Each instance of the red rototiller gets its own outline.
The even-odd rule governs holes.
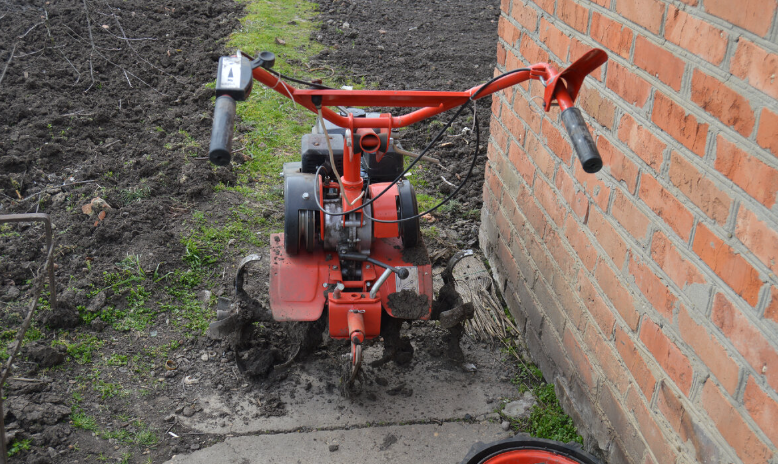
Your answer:
[[[214,119],[209,154],[211,162],[219,166],[230,163],[236,102],[247,99],[254,79],[320,116],[312,132],[303,137],[301,161],[284,164],[284,233],[272,235],[270,246],[270,312],[257,306],[225,312],[211,328],[212,334],[234,330],[238,321],[273,319],[277,321],[319,321],[327,318],[330,338],[351,340],[351,372],[347,382],[353,381],[361,365],[363,341],[380,336],[386,326],[407,320],[439,319],[443,311],[433,311],[432,268],[419,230],[419,218],[454,197],[469,179],[478,155],[478,141],[475,145],[472,165],[463,182],[446,199],[429,211],[419,212],[414,190],[405,176],[470,103],[528,79],[537,79],[545,85],[544,104],[546,112],[556,103],[584,171],[594,173],[602,167],[601,158],[579,110],[573,104],[586,75],[608,60],[605,51],[594,49],[561,72],[545,62],[511,71],[464,92],[343,90],[329,88],[318,83],[298,81],[271,70],[276,57],[267,51],[254,58],[239,52],[234,56],[222,57],[219,62]],[[415,156],[401,149],[393,138],[393,131],[456,108],[460,108],[427,147],[404,169],[403,156]],[[410,107],[419,109],[404,115],[369,113],[354,107]],[[243,294],[244,265],[259,258],[255,254],[241,261],[236,282],[238,297]],[[295,88],[286,81],[298,82],[308,88]]]

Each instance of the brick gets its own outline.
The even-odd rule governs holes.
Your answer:
[[[711,319],[722,331],[758,374],[762,374],[772,388],[778,390],[778,352],[770,344],[763,334],[753,325],[748,320],[721,292],[714,297]]]
[[[607,48],[624,58],[628,60],[633,36],[632,30],[624,26],[618,22],[610,19],[596,12],[592,12],[592,17],[590,31],[590,37]]]
[[[616,4],[616,12],[626,18],[634,22],[647,29],[653,33],[658,34],[661,28],[665,7],[665,3],[655,0],[618,0]]]
[[[511,7],[511,3],[510,0],[501,0],[501,6],[500,4],[501,10],[502,11],[506,13],[506,14],[509,13]]]
[[[695,116],[687,113],[685,109],[670,99],[660,92],[656,92],[651,119],[658,126],[677,140],[694,153],[702,157],[704,154],[708,130],[708,124],[698,123]]]
[[[601,94],[599,90],[584,84],[578,98],[578,104],[582,110],[591,116],[598,122],[609,129],[612,128],[613,124],[615,109],[615,105],[609,100]]]
[[[636,285],[656,311],[668,321],[673,321],[673,309],[677,301],[677,297],[670,292],[666,286],[646,264],[637,260],[632,256],[629,263],[629,271],[633,278]]]
[[[563,205],[560,204],[556,194],[549,184],[545,179],[539,178],[535,184],[534,189],[535,196],[538,202],[557,226],[561,227],[564,222],[564,219],[566,215],[566,210]]]
[[[492,119],[492,124],[494,124],[494,118],[499,119],[500,115],[501,105],[502,107],[502,101],[500,97],[504,92],[498,92],[491,96],[492,100],[491,109],[493,118]],[[498,55],[499,53],[499,49],[502,45],[498,45]]]
[[[532,192],[522,187],[518,196],[515,198],[519,207],[527,219],[532,228],[538,236],[543,236],[548,225],[545,216],[535,202]]]
[[[552,24],[548,22],[545,18],[541,18],[540,22],[539,37],[542,42],[548,47],[551,52],[559,58],[563,62],[567,60],[570,43],[570,38]]]
[[[778,402],[772,398],[759,387],[753,377],[749,377],[744,393],[743,404],[750,415],[765,434],[774,444],[778,442],[778,427],[775,426],[778,424]]]
[[[652,396],[656,380],[645,361],[633,342],[624,330],[617,326],[615,333],[615,344],[617,349],[627,368],[631,373],[644,395],[648,398]]]
[[[557,16],[568,25],[582,33],[586,33],[588,28],[589,10],[585,7],[571,0],[557,0]]]
[[[597,252],[587,235],[581,230],[582,226],[569,215],[565,224],[565,236],[572,247],[588,271],[592,271],[597,260]]]
[[[775,204],[778,191],[778,170],[772,168],[745,151],[739,148],[720,134],[717,141],[715,168],[739,186],[755,199],[770,208]]]
[[[521,119],[515,115],[515,113],[508,108],[505,108],[502,112],[501,119],[505,127],[507,136],[516,140],[517,143],[522,144],[524,143],[525,132],[525,127]]]
[[[496,55],[497,57],[497,66],[504,67],[506,63],[506,50],[504,45],[500,42],[498,42]],[[497,94],[493,94],[493,105],[496,99]],[[497,69],[494,70],[497,72]]]
[[[615,318],[612,312],[599,295],[591,283],[585,272],[582,270],[578,272],[577,285],[577,289],[585,307],[607,338],[610,338],[615,324]]]
[[[513,107],[514,110],[534,134],[540,134],[541,130],[541,126],[542,116],[535,111],[537,111],[530,106],[530,102],[526,99],[517,97]]]
[[[733,249],[704,225],[700,223],[697,228],[693,244],[693,251],[731,288],[753,307],[758,303],[758,294],[762,284],[759,274],[741,255],[735,253]]]
[[[539,46],[531,36],[527,34],[523,34],[521,40],[519,51],[523,57],[529,64],[533,64],[541,62],[549,62],[549,54]]]
[[[691,94],[691,100],[709,113],[717,118],[726,125],[733,128],[745,137],[749,137],[753,130],[755,123],[755,115],[748,100],[744,97],[728,87],[721,81],[698,70],[695,70],[692,77]]]
[[[570,58],[569,62],[574,62],[585,54],[593,49],[593,47],[586,44],[573,37],[572,40],[569,54]],[[602,65],[588,75],[602,82]]]
[[[661,231],[656,231],[652,239],[651,250],[651,257],[670,278],[677,285],[684,290],[689,284],[705,284],[706,280],[694,264],[683,258],[680,253],[671,242]]]
[[[589,1],[605,8],[609,8],[611,3],[611,0],[589,0]]]
[[[773,320],[774,322],[778,323],[778,288],[773,286],[770,290],[770,298],[767,306],[764,313],[764,318]]]
[[[656,421],[638,392],[632,387],[626,395],[626,405],[628,410],[632,412],[633,417],[637,420],[638,428],[649,447],[660,463],[671,463],[675,462],[676,454],[671,447],[669,440],[665,439]]]
[[[759,126],[757,134],[756,141],[759,145],[772,153],[773,155],[778,156],[778,115],[766,108],[764,108],[761,114]]]
[[[615,386],[617,391],[623,395],[627,390],[630,384],[627,374],[620,361],[617,353],[614,349],[597,331],[594,325],[588,324],[585,330],[584,341],[590,352],[590,359],[593,358],[603,371],[606,379]],[[611,336],[610,332],[605,336]]]
[[[746,39],[741,37],[738,42],[737,50],[731,60],[730,71],[733,75],[748,82],[752,86],[762,91],[773,98],[778,100],[778,80],[774,78],[778,72],[778,54],[770,53]]]
[[[655,172],[659,172],[663,159],[663,152],[667,145],[659,139],[647,128],[637,123],[635,119],[628,114],[624,114],[621,119],[618,130],[618,135],[619,139],[628,145],[630,149],[652,168]]]
[[[536,10],[521,0],[514,0],[513,3],[511,13],[511,17],[516,20],[519,24],[530,32],[534,33],[537,29],[537,15]]]
[[[609,170],[610,174],[616,181],[624,183],[630,193],[634,193],[637,183],[638,167],[619,150],[610,143],[605,137],[601,135],[597,139],[596,145],[603,160],[603,165]]]
[[[606,81],[607,87],[615,92],[628,103],[641,108],[646,104],[652,87],[643,79],[639,77],[614,61],[608,63],[608,69]]]
[[[490,134],[492,138],[492,143],[498,148],[500,152],[505,153],[508,148],[508,138],[507,134],[498,121],[497,117],[493,116],[490,126]]]
[[[531,187],[533,184],[535,168],[531,161],[529,159],[525,151],[515,142],[511,142],[508,153],[509,159],[526,183]]]
[[[687,357],[683,354],[676,344],[667,337],[659,326],[650,319],[644,319],[640,332],[640,339],[669,376],[687,397],[691,388],[693,373],[691,364]]]
[[[549,179],[553,178],[554,173],[556,166],[554,159],[542,145],[540,141],[535,136],[528,132],[525,146],[527,154],[535,163],[539,171]]]
[[[658,409],[665,417],[672,427],[686,444],[691,446],[697,461],[704,463],[718,463],[728,461],[721,454],[723,450],[711,434],[701,425],[701,421],[689,410],[685,406],[683,401],[666,382],[662,381],[659,386],[656,404]]]
[[[594,208],[590,213],[588,225],[592,233],[600,244],[611,258],[618,269],[623,266],[627,250],[627,246],[623,239],[619,236],[618,232],[608,223],[603,215]]]
[[[731,198],[710,180],[708,176],[700,172],[696,167],[677,152],[672,151],[669,173],[670,181],[709,217],[723,226],[726,224],[731,204]]]
[[[642,174],[639,192],[639,197],[681,237],[685,241],[689,240],[694,219],[692,215],[675,197],[662,187],[652,175],[648,174]]]
[[[614,201],[611,212],[612,216],[635,238],[639,241],[644,241],[648,229],[649,221],[647,217],[636,207],[631,198],[616,190]]]
[[[505,215],[499,207],[498,209],[494,211],[494,215],[496,223],[500,236],[504,238],[506,241],[510,240],[511,234],[511,227],[509,222]]]
[[[574,175],[578,182],[583,186],[585,190],[591,197],[595,204],[599,206],[603,211],[607,210],[607,206],[609,202],[610,192],[611,189],[600,179],[594,174],[586,173],[578,162],[574,162]]]
[[[778,273],[778,230],[759,219],[758,216],[741,204],[737,217],[735,235],[752,253],[770,269],[774,272]]]
[[[631,293],[627,290],[608,265],[600,261],[596,271],[595,276],[599,285],[631,330],[635,332],[640,317],[635,307],[635,303]]]
[[[553,15],[554,11],[555,0],[533,0],[535,4],[539,6],[548,13]]]
[[[734,395],[738,385],[739,375],[739,368],[736,362],[726,351],[722,344],[701,325],[694,321],[685,307],[681,304],[678,317],[678,327],[683,339],[708,368],[730,395]]]
[[[606,416],[610,422],[614,430],[617,430],[619,437],[624,444],[626,453],[632,456],[642,456],[645,451],[645,445],[641,438],[641,433],[637,431],[629,420],[625,410],[620,401],[613,394],[609,386],[604,386],[600,391],[598,401]],[[629,462],[610,459],[607,462]]]
[[[647,72],[675,90],[680,91],[683,76],[685,67],[685,62],[670,51],[663,47],[655,44],[642,36],[638,35],[635,42],[634,60],[634,64]]]
[[[501,16],[498,23],[498,33],[499,37],[503,39],[509,46],[514,47],[519,39],[521,33],[505,16]]]
[[[718,17],[752,32],[761,37],[765,36],[769,30],[776,8],[776,4],[775,0],[747,0],[736,2],[732,2],[728,0],[705,0],[705,7],[706,12]]]
[[[724,31],[713,26],[708,23],[670,5],[668,9],[665,27],[665,38],[705,60],[715,65],[721,64],[725,56],[728,38]]]
[[[557,173],[555,184],[557,188],[578,219],[583,219],[586,215],[588,211],[588,201],[583,191],[577,188],[572,179],[565,169],[560,169]]]
[[[550,120],[545,119],[542,124],[542,135],[545,140],[546,144],[552,153],[556,155],[564,164],[569,165],[572,155],[572,149],[570,143],[564,138],[559,130],[552,124]]]
[[[740,459],[745,463],[765,463],[771,459],[772,454],[765,444],[758,438],[745,422],[738,411],[712,382],[708,381],[704,385],[702,393],[702,404],[723,437],[734,449]]]
[[[578,373],[580,377],[589,388],[589,389],[593,391],[596,385],[596,378],[593,374],[593,368],[586,354],[583,350],[571,331],[569,329],[565,329],[563,340],[564,346],[572,362],[574,371]]]

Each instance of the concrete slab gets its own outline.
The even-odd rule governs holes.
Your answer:
[[[391,363],[378,368],[365,367],[365,374],[369,382],[358,397],[344,398],[337,387],[339,372],[322,372],[322,363],[314,360],[297,367],[290,375],[287,384],[274,391],[285,404],[285,414],[280,416],[262,414],[262,391],[239,393],[229,395],[211,390],[197,393],[194,400],[203,410],[192,417],[179,416],[179,422],[199,432],[222,434],[247,434],[260,432],[364,426],[368,424],[393,424],[434,420],[439,421],[460,420],[468,413],[472,418],[497,411],[501,399],[515,398],[519,393],[505,373],[508,366],[501,363],[498,356],[479,345],[465,347],[466,363],[472,363],[478,369],[473,373],[441,361],[412,362],[412,367],[399,367]],[[375,346],[365,349],[366,364],[382,355],[381,348]]]
[[[472,445],[479,441],[490,442],[511,436],[497,424],[472,424],[457,422],[439,424],[421,424],[401,426],[373,427],[301,433],[289,433],[235,437],[208,448],[191,454],[176,456],[168,463],[208,464],[221,463],[246,464],[305,463],[330,464],[363,464],[368,462],[415,463],[460,463]],[[337,449],[330,452],[330,445],[337,445]]]

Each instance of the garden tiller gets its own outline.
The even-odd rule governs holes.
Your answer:
[[[284,232],[270,236],[270,312],[256,306],[238,314],[240,308],[224,313],[211,332],[234,329],[237,320],[318,321],[327,319],[330,338],[351,340],[351,371],[348,381],[352,383],[361,365],[363,341],[381,336],[383,327],[404,320],[440,319],[442,312],[433,310],[432,268],[419,230],[419,219],[455,196],[468,181],[479,152],[478,131],[470,170],[457,188],[435,208],[419,213],[414,189],[405,176],[469,104],[498,91],[533,78],[545,85],[544,110],[558,103],[563,121],[584,171],[594,173],[602,167],[601,158],[579,110],[573,104],[586,75],[607,61],[606,52],[595,48],[560,73],[550,64],[542,63],[509,72],[464,92],[347,90],[330,88],[315,82],[303,82],[273,71],[274,54],[262,51],[256,58],[240,53],[219,59],[215,108],[209,155],[211,162],[219,166],[230,163],[236,102],[248,98],[254,79],[318,115],[318,121],[312,132],[302,137],[301,161],[284,163]],[[458,107],[457,112],[418,156],[405,151],[394,138],[398,129]],[[355,107],[409,107],[420,108],[401,116],[366,112]],[[253,254],[241,262],[236,280],[237,294],[242,295],[245,264],[259,257]],[[415,159],[404,169],[403,156]],[[288,81],[299,83],[308,88],[294,88]],[[451,281],[450,266],[444,280]]]

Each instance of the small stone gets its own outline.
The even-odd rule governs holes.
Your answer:
[[[501,427],[504,431],[508,431],[510,428],[510,422],[508,421],[504,421],[501,423]]]
[[[330,452],[334,452],[338,450],[339,449],[339,445],[337,444],[332,444],[330,445],[329,446],[329,450]]]
[[[195,451],[200,449],[200,444],[196,443],[193,443],[190,447],[191,450]]]
[[[202,361],[207,362],[209,359],[209,355],[207,353],[203,353],[200,358]]]
[[[176,414],[181,414],[183,411],[185,407],[183,406],[179,406],[175,411]]]
[[[195,409],[191,407],[187,406],[185,407],[184,407],[182,411],[182,415],[186,417],[192,417],[195,413]]]
[[[464,420],[468,421],[472,420],[472,416],[469,414],[465,414],[464,419]]]
[[[164,421],[167,422],[171,422],[175,421],[176,417],[175,414],[170,414],[164,418]]]

